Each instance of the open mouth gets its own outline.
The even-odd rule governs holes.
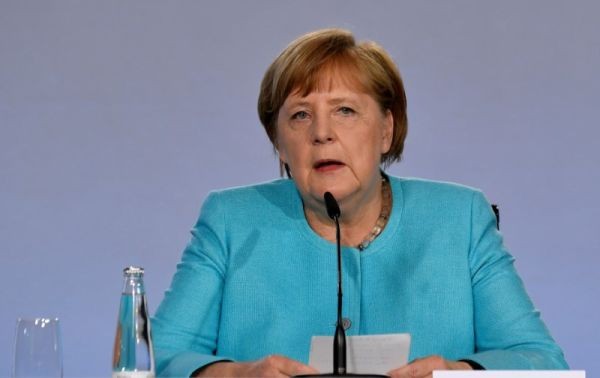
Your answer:
[[[342,162],[336,160],[328,159],[323,159],[325,160],[320,160],[316,162],[313,166],[315,170],[324,171],[331,170],[343,167],[345,164]]]

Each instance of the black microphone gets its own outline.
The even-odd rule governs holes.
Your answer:
[[[339,219],[341,212],[338,204],[334,196],[329,192],[325,192],[324,199],[328,215],[335,222],[336,226],[337,263],[338,271],[338,295],[337,318],[333,347],[333,371],[334,375],[346,374],[346,337],[343,325],[342,312],[342,270],[340,232]]]
[[[322,377],[320,378],[335,377],[374,378],[389,377],[385,375],[359,374],[346,373],[346,368],[346,337],[343,325],[342,310],[342,270],[341,247],[341,243],[339,219],[341,212],[337,201],[333,195],[329,192],[324,192],[324,199],[328,215],[336,224],[337,265],[338,271],[338,295],[337,318],[336,327],[333,344],[333,373],[329,374],[307,375],[296,376],[305,378],[312,377]]]
[[[338,204],[334,196],[329,192],[325,192],[324,195],[324,199],[328,215],[332,220],[336,221],[337,230],[339,227],[338,220],[341,214],[341,212]]]

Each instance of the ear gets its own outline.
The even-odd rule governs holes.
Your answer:
[[[280,140],[278,135],[276,135],[273,141],[273,145],[275,152],[278,156],[279,159],[282,164],[286,164],[288,163],[288,159],[287,152],[285,148],[281,148],[281,145]]]
[[[289,178],[291,178],[291,174],[290,171],[289,166],[287,163],[287,156],[284,151],[281,151],[278,147],[278,143],[276,140],[274,143],[274,150],[275,152],[278,156],[279,160],[280,176],[284,178],[284,174]]]
[[[394,118],[392,113],[388,108],[383,119],[382,130],[382,142],[381,146],[382,154],[387,153],[390,149],[392,144],[394,129]]]
[[[277,145],[274,146],[275,150],[276,154],[277,154],[279,159],[282,164],[286,164],[288,162],[287,155],[285,151],[286,150],[279,149]]]

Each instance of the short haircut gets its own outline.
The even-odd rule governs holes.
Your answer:
[[[260,120],[272,144],[276,147],[278,112],[289,95],[296,92],[306,96],[334,77],[341,77],[358,89],[372,96],[384,112],[388,110],[392,113],[394,121],[392,144],[389,151],[382,155],[381,161],[386,166],[401,159],[408,127],[406,94],[398,69],[388,53],[379,45],[373,42],[364,42],[357,44],[352,33],[346,30],[334,28],[315,31],[304,35],[291,42],[272,63],[267,70],[262,81],[258,101],[258,112]]]

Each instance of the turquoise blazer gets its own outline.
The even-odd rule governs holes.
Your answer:
[[[513,265],[513,258],[506,250],[489,204],[480,191],[454,184],[390,177],[393,200],[391,216],[383,232],[363,251],[350,247],[343,247],[343,296],[344,316],[352,321],[347,335],[410,333],[412,337],[410,359],[437,354],[448,359],[470,359],[489,369],[568,369],[561,350],[553,340],[528,296]],[[152,321],[157,372],[159,376],[189,377],[195,369],[218,360],[248,361],[260,359],[270,354],[279,354],[307,363],[312,335],[333,335],[336,317],[337,265],[335,245],[318,236],[306,222],[301,198],[292,180],[282,179],[268,183],[212,192],[205,202],[171,284]]]

